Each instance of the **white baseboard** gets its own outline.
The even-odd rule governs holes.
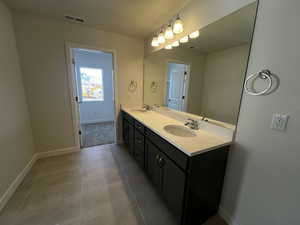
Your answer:
[[[25,167],[19,174],[11,184],[6,191],[0,198],[0,211],[3,209],[16,190],[30,170],[34,164],[38,159],[46,158],[48,157],[66,154],[80,151],[80,147],[69,147],[71,148],[67,148],[55,150],[44,152],[35,153]]]
[[[14,193],[18,187],[22,182],[25,177],[32,167],[36,161],[37,160],[37,156],[38,155],[34,154],[31,159],[27,164],[25,167],[19,174],[11,184],[6,191],[1,197],[0,200],[0,211],[2,210]]]
[[[226,221],[228,225],[237,225],[232,217],[232,216],[227,210],[220,206],[219,209],[218,214]]]
[[[72,147],[61,149],[54,150],[43,152],[36,153],[37,157],[37,159],[39,159],[55,156],[71,153],[78,152],[80,151],[80,147],[73,146],[75,147]]]

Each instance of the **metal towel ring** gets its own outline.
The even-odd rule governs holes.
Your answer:
[[[251,75],[246,79],[244,87],[245,88],[245,92],[249,94],[254,96],[258,96],[262,95],[266,93],[271,89],[272,85],[271,71],[266,69]],[[255,92],[248,89],[248,85],[249,81],[253,79],[253,80],[257,77],[258,77],[264,80],[268,79],[268,87],[265,89],[259,92]]]

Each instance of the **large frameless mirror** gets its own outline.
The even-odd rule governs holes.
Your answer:
[[[177,47],[170,49],[162,49],[146,56],[144,60],[144,103],[150,105],[160,105],[174,110],[186,112],[219,121],[235,125],[237,121],[244,78],[247,66],[252,37],[253,28],[256,14],[257,2],[255,2],[234,12],[231,14],[199,30],[199,36],[193,39],[189,38],[188,42],[182,43]]]

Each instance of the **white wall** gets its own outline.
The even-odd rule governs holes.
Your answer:
[[[33,156],[34,152],[33,140],[28,110],[25,97],[25,93],[22,81],[21,73],[16,45],[15,36],[12,24],[11,14],[8,8],[0,1],[0,103],[1,107],[0,114],[1,121],[0,130],[0,207],[2,203],[1,199],[4,193]]]
[[[104,101],[80,101],[79,107],[80,117],[80,124],[92,123],[96,123],[110,121],[114,121],[115,118],[113,92],[113,56],[111,53],[107,53],[98,51],[83,51],[79,49],[74,49],[73,52],[76,63],[76,72],[78,88],[78,96],[81,96],[80,69],[81,67],[94,68],[102,69],[102,76],[104,91],[103,90],[104,97]]]
[[[300,96],[300,66],[299,62],[300,56],[300,35],[299,22],[300,0],[260,0],[258,15],[248,72],[250,74],[265,68],[269,69],[279,77],[280,83],[278,90],[270,95],[258,97],[244,95],[237,130],[236,142],[229,159],[222,204],[222,209],[234,220],[232,224],[243,225],[300,225],[299,211],[300,189],[300,141],[299,137],[300,125],[300,106],[299,102]],[[283,133],[269,129],[273,112],[284,112],[290,114],[290,118],[287,131]]]
[[[144,49],[143,41],[125,36],[117,34],[106,32],[77,24],[68,23],[30,15],[14,12],[14,21],[18,47],[20,54],[21,64],[24,76],[25,87],[32,118],[32,123],[36,146],[38,151],[46,151],[64,148],[73,147],[76,142],[73,134],[73,130],[67,73],[65,50],[65,41],[67,41],[100,48],[115,49],[117,54],[116,59],[116,72],[118,77],[117,96],[120,104],[142,104],[143,70],[143,59]],[[139,84],[136,92],[129,92],[128,87],[130,80],[135,80]]]
[[[205,66],[203,78],[202,97],[202,109],[201,111],[206,117],[229,123],[236,124],[238,115],[241,95],[243,87],[243,82],[245,74],[249,51],[249,45],[244,45],[206,54]]]

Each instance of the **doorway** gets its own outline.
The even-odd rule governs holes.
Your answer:
[[[173,62],[168,62],[167,75],[167,85],[166,102],[166,106],[173,109],[181,111],[186,111],[187,109],[187,102],[189,75],[189,66],[188,64]]]
[[[80,48],[71,48],[74,82],[74,89],[77,113],[77,124],[80,141],[80,147],[83,148],[99,145],[115,143],[116,137],[114,90],[113,63],[113,53],[103,51]]]

